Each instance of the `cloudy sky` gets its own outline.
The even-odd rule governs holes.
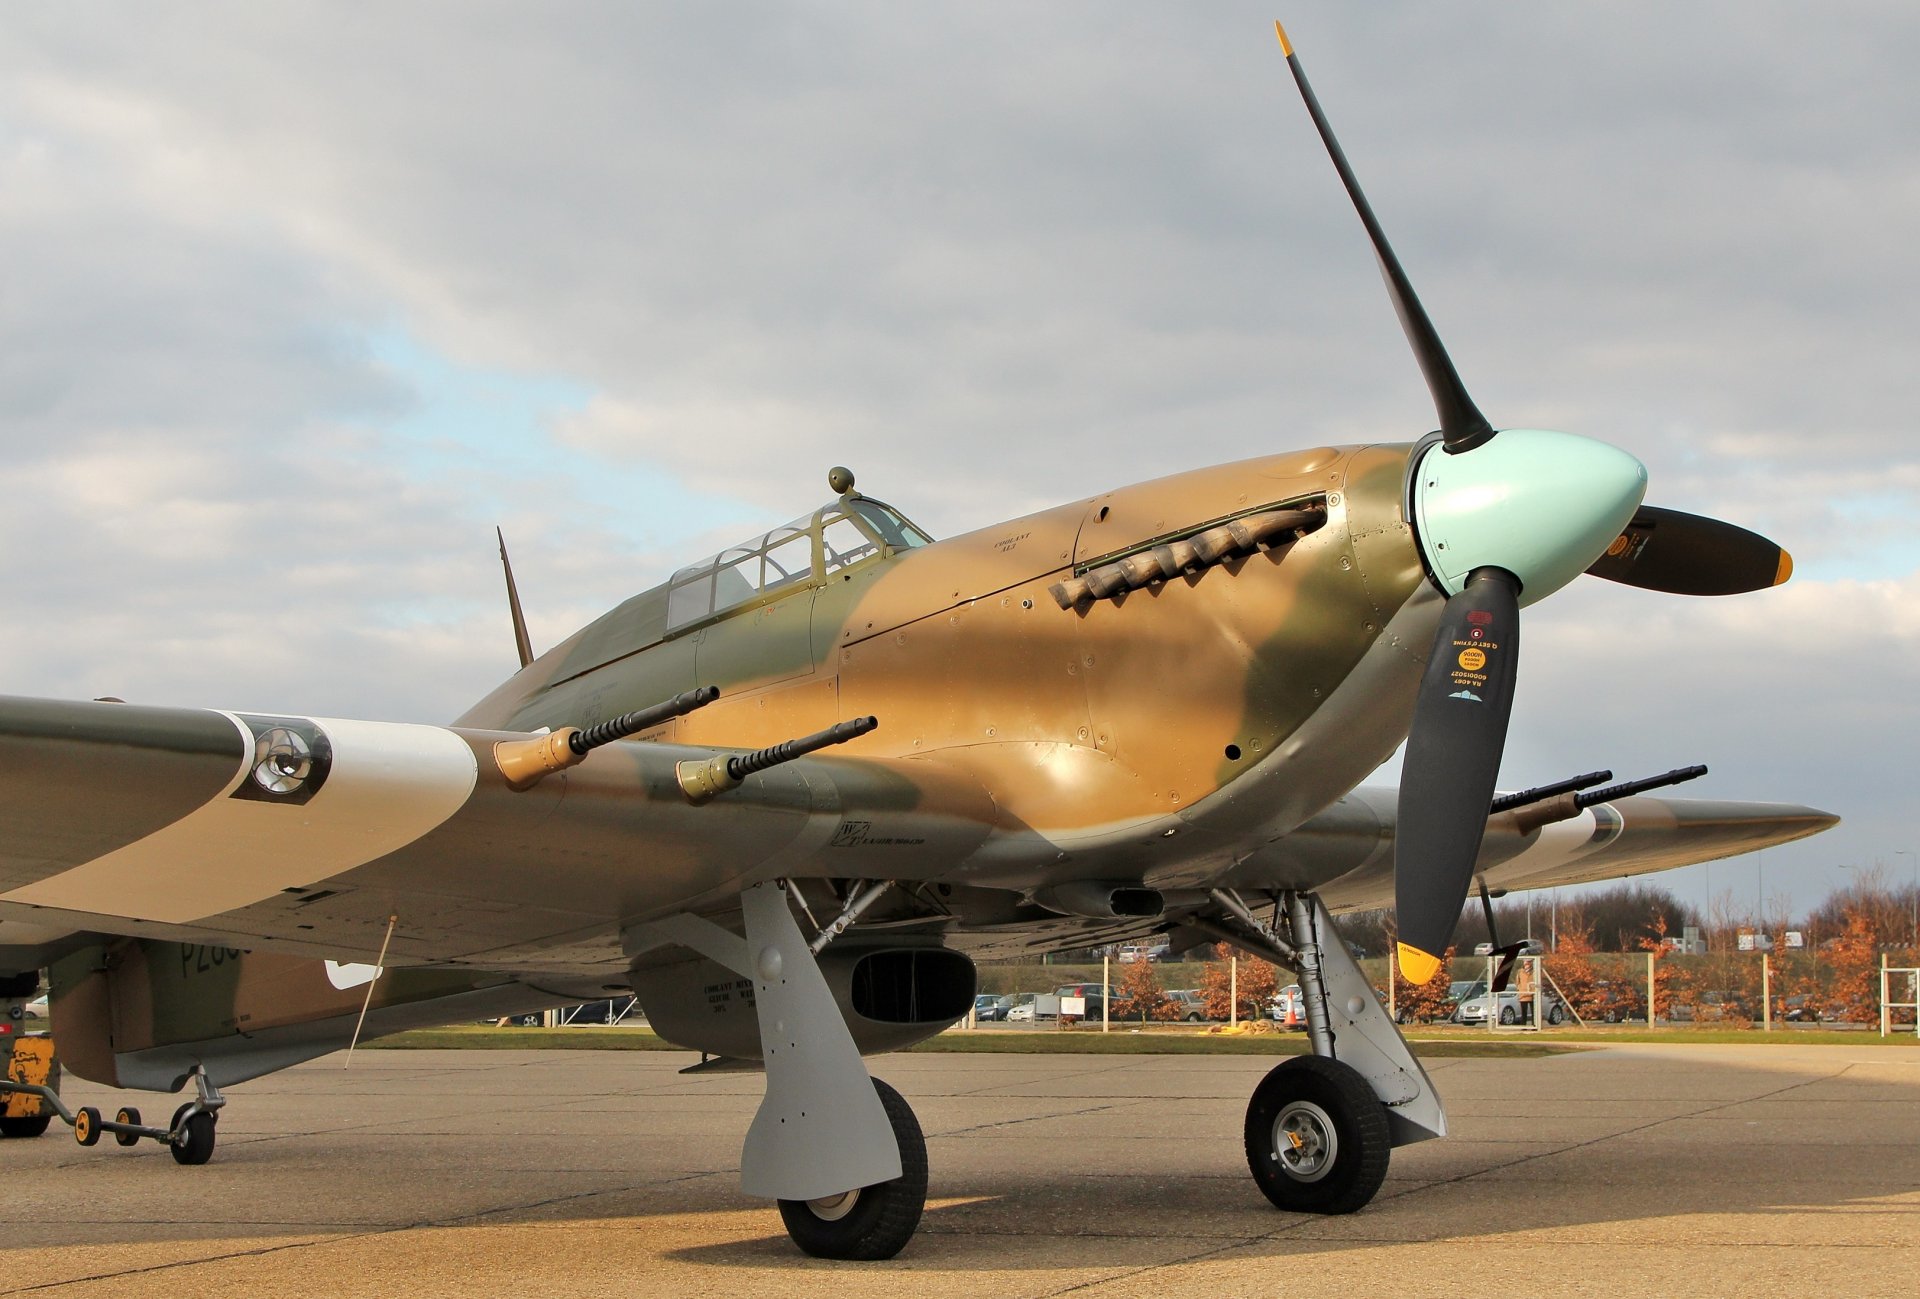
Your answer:
[[[967,3],[963,5],[250,5],[12,5],[0,67],[0,690],[443,722],[514,667],[491,531],[506,527],[538,648],[696,555],[817,505],[836,461],[941,536],[1178,468],[1330,441],[1408,440],[1433,419],[1363,240],[1271,38],[1272,3]],[[1559,427],[1616,442],[1648,462],[1654,503],[1727,517],[1782,540],[1800,565],[1788,588],[1725,601],[1683,601],[1585,580],[1532,612],[1504,783],[1526,785],[1602,764],[1630,776],[1703,760],[1702,795],[1813,802],[1848,818],[1820,840],[1672,879],[1681,893],[1787,891],[1802,905],[1876,860],[1906,880],[1920,836],[1908,813],[1920,739],[1920,458],[1913,435],[1920,353],[1920,13],[1905,3],[1297,3],[1283,14],[1349,154],[1470,388],[1495,424]]]

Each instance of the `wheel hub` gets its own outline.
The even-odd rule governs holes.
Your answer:
[[[1300,1182],[1315,1182],[1326,1176],[1333,1166],[1338,1154],[1338,1136],[1332,1119],[1324,1109],[1310,1101],[1295,1100],[1284,1107],[1275,1119],[1273,1138],[1275,1156],[1289,1177]]]
[[[813,1199],[806,1202],[808,1208],[814,1216],[824,1221],[839,1221],[848,1215],[857,1204],[860,1197],[860,1191],[855,1189],[824,1197]]]

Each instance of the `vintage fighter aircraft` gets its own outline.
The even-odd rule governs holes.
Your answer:
[[[934,1034],[966,1013],[976,986],[972,957],[1083,947],[1161,932],[1181,947],[1221,939],[1298,971],[1313,1053],[1274,1068],[1251,1097],[1244,1135],[1253,1180],[1277,1206],[1332,1214],[1360,1208],[1382,1184],[1391,1147],[1445,1134],[1441,1102],[1333,931],[1334,911],[1396,902],[1406,973],[1431,977],[1471,887],[1543,887],[1640,873],[1779,844],[1835,823],[1808,807],[1663,800],[1626,787],[1491,801],[1518,664],[1518,613],[1585,573],[1676,594],[1739,594],[1785,580],[1789,559],[1774,544],[1730,525],[1642,505],[1646,471],[1622,450],[1564,433],[1491,427],[1472,402],[1360,192],[1282,33],[1289,66],[1368,233],[1438,412],[1439,431],[1412,442],[1308,449],[1181,473],[937,543],[836,469],[829,505],[674,574],[535,658],[514,607],[523,668],[449,727],[94,702],[0,700],[0,992],[29,997],[49,970],[54,1036],[67,1069],[112,1086],[195,1092],[164,1127],[60,1103],[44,1038],[17,1045],[0,1131],[33,1136],[59,1111],[82,1141],[162,1139],[182,1164],[207,1160],[226,1085],[343,1047],[355,1035],[635,991],[657,1031],[725,1068],[764,1067],[767,1093],[742,1150],[743,1189],[775,1200],[796,1243],[825,1257],[886,1258],[913,1235],[927,1192],[925,1147],[911,1109],[861,1061]],[[1398,794],[1356,787],[1407,739]]]

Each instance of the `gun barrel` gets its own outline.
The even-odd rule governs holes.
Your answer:
[[[1545,785],[1501,796],[1491,802],[1490,815],[1511,810],[1563,794],[1586,789],[1613,778],[1611,769],[1587,773]]]
[[[683,693],[661,703],[625,714],[573,733],[568,738],[568,744],[573,753],[583,756],[592,749],[643,731],[670,719],[685,715],[714,701],[721,694],[717,687],[704,686]]]
[[[750,753],[729,758],[727,764],[728,776],[736,781],[755,773],[825,748],[843,743],[873,731],[878,725],[876,717],[868,716],[839,723],[814,734],[786,741]]]
[[[1707,774],[1709,768],[1703,764],[1670,771],[1661,775],[1577,794],[1575,800],[1577,807],[1584,808],[1634,794],[1687,782]]]

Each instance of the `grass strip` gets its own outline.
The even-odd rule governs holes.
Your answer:
[[[1131,1055],[1135,1054],[1288,1056],[1307,1053],[1305,1035],[1274,1033],[1244,1034],[1173,1031],[1147,1031],[1047,1030],[1030,1032],[991,1030],[946,1032],[910,1048],[915,1052]],[[556,1029],[459,1026],[409,1031],[363,1043],[362,1049],[537,1049],[686,1051],[645,1028],[596,1026]],[[1430,1057],[1534,1058],[1579,1049],[1560,1040],[1463,1038],[1411,1041],[1416,1055]]]

